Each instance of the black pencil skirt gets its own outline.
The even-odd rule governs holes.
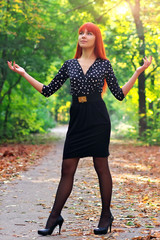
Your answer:
[[[97,93],[97,94],[87,96],[87,102],[82,102],[84,103],[79,102],[77,97],[73,97],[73,99],[70,110],[70,120],[68,130],[66,136],[63,153],[63,159],[74,158],[80,158],[92,156],[93,157],[109,157],[109,147],[110,137],[111,125],[110,120],[106,106],[102,98],[101,99],[101,94]]]

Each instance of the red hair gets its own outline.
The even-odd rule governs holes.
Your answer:
[[[95,47],[94,51],[96,56],[96,58],[107,59],[105,51],[104,44],[102,38],[101,32],[98,26],[90,22],[86,22],[88,23],[83,24],[79,29],[78,33],[81,33],[80,32],[85,30],[85,29],[90,32],[92,32],[95,36],[96,37],[95,40]],[[79,43],[77,43],[77,47],[76,52],[74,58],[78,59],[79,58],[81,57],[82,53],[82,47],[79,46]],[[107,85],[106,81],[104,78],[103,92],[101,93],[104,93],[106,91]]]

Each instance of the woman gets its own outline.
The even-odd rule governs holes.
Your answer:
[[[94,166],[98,176],[102,203],[102,209],[100,218],[98,228],[94,229],[94,233],[98,235],[107,233],[110,226],[110,232],[114,217],[113,217],[110,210],[110,206],[112,191],[112,180],[108,164],[110,133],[110,119],[104,102],[101,97],[106,88],[107,85],[115,97],[121,101],[131,89],[139,75],[141,73],[151,64],[152,58],[151,56],[149,60],[145,57],[143,66],[139,67],[127,83],[121,88],[119,86],[111,65],[105,54],[104,46],[100,30],[94,23],[86,23],[79,28],[79,35],[76,53],[74,58],[65,62],[55,77],[48,86],[46,86],[36,80],[26,73],[24,69],[14,63],[12,67],[12,62],[8,62],[9,68],[23,76],[33,87],[45,96],[48,97],[58,90],[69,77],[70,79],[70,92],[72,96],[72,103],[70,111],[70,119],[69,126],[64,146],[62,167],[61,178],[56,195],[55,201],[51,212],[44,229],[38,231],[39,234],[44,236],[51,235],[55,227],[59,225],[59,234],[64,220],[61,215],[61,212],[64,205],[72,190],[74,175],[80,158],[89,156],[93,156]]]

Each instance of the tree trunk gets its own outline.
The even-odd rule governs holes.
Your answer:
[[[145,86],[145,78],[144,73],[145,72],[141,73],[138,79],[138,85],[139,101],[139,136],[143,136],[145,131],[146,131],[147,127],[146,110],[146,103]]]
[[[141,59],[139,63],[140,63],[141,66],[143,63],[143,59],[145,56],[145,42],[144,29],[143,24],[140,18],[140,0],[135,0],[135,5],[133,6],[130,1],[131,0],[126,0],[128,3],[130,7],[134,20],[136,27],[137,35],[139,39],[139,47],[138,52],[139,50],[139,55]],[[139,103],[139,135],[140,137],[143,136],[147,128],[146,108],[146,104],[145,85],[145,74],[144,72],[140,74],[138,80],[138,85]]]
[[[7,130],[8,118],[10,114],[10,110],[11,96],[10,98],[11,94],[11,90],[8,94],[8,104],[5,110],[5,118],[3,124],[3,137],[6,138],[7,136]]]
[[[154,91],[155,81],[155,76],[153,73],[151,76],[151,80],[150,85],[151,91],[155,92]],[[153,105],[153,101],[149,103],[149,109],[153,111],[154,111]]]
[[[1,66],[1,73],[0,88],[0,96],[3,88],[3,86],[7,76],[7,71],[5,65],[7,58],[6,60],[7,54],[6,50],[7,48],[7,44],[8,38],[7,40],[7,35],[4,35],[4,40],[5,46],[3,46],[4,49],[2,51],[2,58],[3,64]],[[9,5],[10,1],[8,0],[7,0],[7,4],[6,15],[5,25],[6,29],[8,25],[8,19]]]

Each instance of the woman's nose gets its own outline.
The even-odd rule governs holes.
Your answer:
[[[85,38],[86,36],[85,32],[82,36],[82,38]]]

